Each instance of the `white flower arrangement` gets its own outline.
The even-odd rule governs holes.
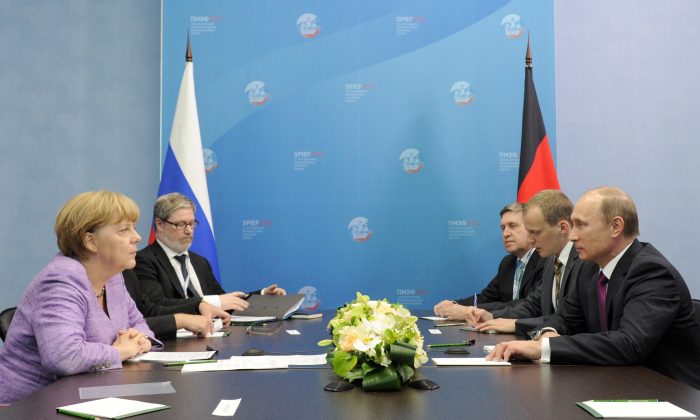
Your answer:
[[[328,326],[333,335],[333,339],[319,341],[318,345],[323,346],[335,345],[335,349],[328,356],[328,361],[339,376],[350,381],[361,379],[364,390],[396,390],[412,378],[416,369],[429,360],[423,348],[423,338],[416,324],[417,318],[400,304],[390,304],[386,300],[374,301],[358,292],[356,299],[338,310],[336,316],[330,321]]]

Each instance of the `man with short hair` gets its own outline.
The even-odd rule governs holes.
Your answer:
[[[471,308],[465,315],[467,322],[481,331],[491,331],[524,335],[541,323],[541,316],[553,313],[557,308],[561,298],[573,290],[572,284],[582,264],[569,238],[571,227],[571,213],[574,205],[562,191],[550,189],[541,191],[535,195],[524,205],[524,223],[535,248],[542,258],[547,258],[542,277],[542,281],[536,291],[523,300],[511,304],[504,308],[489,312],[482,309]]]
[[[610,365],[628,365],[641,364],[670,377],[700,389],[700,327],[694,319],[694,310],[689,291],[681,275],[663,255],[650,244],[640,242],[636,239],[639,233],[637,212],[633,200],[619,188],[601,187],[585,193],[577,203],[572,216],[573,226],[570,236],[581,259],[595,263],[580,272],[574,293],[567,294],[556,313],[544,318],[539,331],[533,338],[542,338],[537,341],[512,341],[498,344],[486,358],[492,360],[518,358],[541,360],[545,363],[564,363]]]
[[[212,267],[207,259],[189,250],[198,222],[195,218],[195,204],[191,199],[179,193],[170,193],[157,198],[154,208],[154,219],[156,242],[137,252],[135,271],[140,281],[143,290],[155,304],[169,306],[182,304],[184,300],[202,300],[224,310],[244,310],[249,304],[242,298],[245,294],[241,292],[225,293],[213,273]],[[285,291],[274,284],[253,293],[285,295]]]
[[[523,224],[523,205],[519,203],[511,203],[503,208],[500,213],[502,237],[504,247],[508,253],[501,261],[497,274],[482,292],[477,295],[477,304],[482,308],[495,309],[503,307],[509,302],[528,297],[532,292],[538,288],[541,279],[544,261],[534,249]],[[474,296],[454,301],[445,300],[434,306],[434,314],[452,319],[464,319],[464,313],[469,305],[474,305]]]

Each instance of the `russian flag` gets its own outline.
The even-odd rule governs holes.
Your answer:
[[[532,59],[529,37],[526,54],[526,65],[523,112],[521,145],[517,201],[524,204],[534,195],[543,189],[560,189],[557,173],[550,147],[534,84],[532,72]]]
[[[220,279],[209,196],[204,163],[203,153],[196,102],[191,49],[188,35],[187,51],[185,68],[181,83],[173,121],[169,143],[164,163],[158,192],[158,196],[174,192],[178,192],[187,196],[194,201],[197,207],[195,217],[199,222],[190,250],[207,258],[211,265],[216,279]],[[155,235],[152,227],[149,243],[155,242]]]

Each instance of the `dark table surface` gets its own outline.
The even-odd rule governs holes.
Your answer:
[[[84,374],[63,378],[0,412],[1,418],[69,418],[55,413],[56,407],[81,402],[78,392],[79,387],[170,381],[177,393],[126,397],[132,399],[171,405],[169,410],[146,414],[142,418],[184,419],[215,418],[211,413],[222,399],[242,399],[235,418],[287,418],[382,419],[386,418],[417,419],[469,418],[490,419],[592,419],[590,415],[576,406],[576,402],[594,399],[656,399],[669,401],[695,414],[700,413],[700,391],[643,367],[554,366],[528,362],[515,363],[510,367],[437,367],[429,363],[417,371],[416,378],[428,378],[438,383],[440,388],[433,391],[422,391],[407,387],[398,392],[365,392],[358,386],[346,392],[336,393],[324,391],[323,386],[338,378],[328,366],[301,369],[191,373],[180,373],[180,368],[166,367],[156,363],[128,363],[120,370]],[[248,348],[255,347],[271,352],[287,353],[320,351],[315,342],[330,336],[324,327],[334,314],[326,311],[322,320],[285,320],[273,335],[247,335],[245,327],[230,327],[231,335],[227,337],[179,339],[165,343],[167,351],[203,351],[209,346],[219,351],[216,357],[221,359],[240,354]],[[456,327],[441,328],[441,336],[427,333],[433,322],[420,320],[419,326],[425,337],[426,344],[450,342],[474,338],[476,343],[468,357],[484,357],[483,345],[497,343],[514,337],[461,331]],[[429,351],[430,357],[451,357],[441,351]],[[286,330],[297,329],[301,335],[289,335]]]

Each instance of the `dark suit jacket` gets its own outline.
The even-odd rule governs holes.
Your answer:
[[[141,285],[136,274],[133,270],[125,270],[123,273],[124,281],[128,292],[136,304],[138,309],[145,318],[148,325],[154,332],[157,338],[166,339],[170,339],[175,338],[177,328],[174,315],[178,313],[194,314],[198,314],[198,308],[201,298],[197,300],[193,299],[179,305],[169,306],[163,306],[154,303],[148,295],[143,292]]]
[[[477,303],[478,307],[491,311],[503,307],[509,302],[513,301],[513,288],[514,278],[517,260],[516,256],[509,254],[504,257],[501,261],[496,275],[482,292],[477,295]],[[544,266],[545,259],[542,259],[537,252],[533,252],[526,266],[521,280],[520,291],[520,299],[524,299],[537,289],[541,280]],[[459,305],[473,306],[473,295],[456,301]]]
[[[554,327],[563,337],[550,338],[551,362],[608,365],[628,365],[641,364],[666,375],[700,389],[700,328],[693,318],[694,310],[689,291],[681,275],[652,245],[635,240],[617,264],[608,284],[606,306],[609,332],[601,332],[597,304],[597,289],[598,267],[582,272],[576,285],[576,291],[567,295],[556,313],[544,319],[544,325]]]
[[[554,264],[556,256],[547,257],[542,276],[542,280],[538,288],[524,300],[516,301],[499,310],[492,311],[494,318],[501,318],[516,319],[516,335],[526,336],[527,332],[538,327],[542,322],[542,316],[554,313],[554,307],[552,303],[552,289],[554,282]],[[561,289],[560,296],[565,296],[574,289],[575,280],[584,262],[578,258],[576,250],[572,247],[562,275]]]
[[[137,252],[135,270],[144,293],[149,296],[153,303],[164,306],[171,306],[202,301],[199,297],[186,298],[186,294],[168,257],[158,242],[154,243]],[[218,295],[226,293],[215,278],[210,264],[207,259],[189,250],[190,261],[195,271],[204,295]]]

